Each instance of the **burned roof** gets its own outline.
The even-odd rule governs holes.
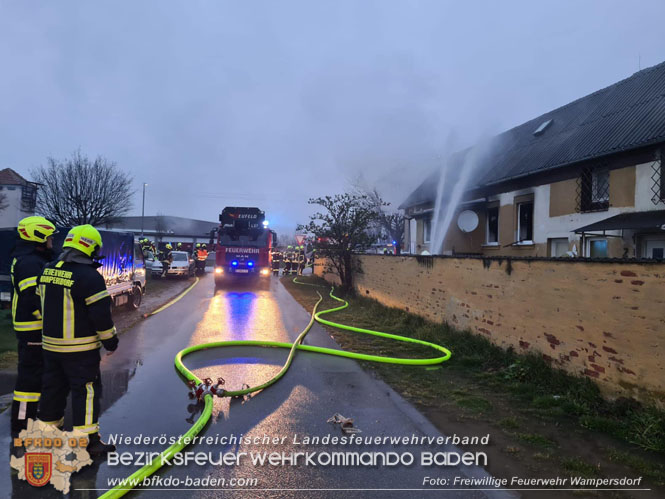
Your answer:
[[[642,70],[623,80],[517,126],[495,137],[492,146],[493,152],[485,157],[469,189],[497,184],[512,179],[526,176],[658,143],[665,142],[665,62],[658,65]],[[407,199],[399,208],[404,208],[435,200],[439,171],[428,177]],[[459,166],[464,157],[471,149],[455,154],[450,160]]]

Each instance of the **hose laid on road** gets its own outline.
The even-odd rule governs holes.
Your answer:
[[[450,358],[451,352],[444,347],[430,342],[393,334],[350,326],[323,319],[319,316],[342,310],[350,306],[347,301],[334,295],[334,287],[330,289],[329,297],[343,304],[337,307],[318,312],[318,307],[324,298],[317,290],[318,300],[312,310],[309,322],[293,343],[270,341],[237,340],[213,342],[190,346],[178,352],[175,358],[175,367],[187,381],[193,381],[198,384],[203,382],[185,366],[182,359],[192,353],[213,348],[240,346],[286,348],[290,349],[286,362],[275,376],[261,385],[233,391],[225,391],[223,396],[230,397],[241,396],[264,389],[278,381],[288,370],[293,360],[296,350],[300,350],[349,358],[359,360],[407,365],[430,365],[443,363]],[[363,333],[409,343],[414,343],[430,347],[442,353],[439,357],[423,359],[388,357],[356,353],[347,351],[301,344],[305,337],[312,327],[315,321],[340,329],[359,333]],[[130,475],[125,481],[125,485],[119,485],[103,494],[100,498],[107,499],[121,497],[133,489],[132,484],[140,484],[143,479],[150,476],[162,467],[162,461],[170,459],[188,445],[187,441],[199,434],[211,418],[213,406],[213,397],[208,393],[204,398],[204,409],[194,425],[175,443],[163,451],[160,456]],[[298,281],[296,276],[292,282],[298,284],[319,287],[323,286]]]
[[[155,310],[151,312],[144,314],[143,318],[147,318],[160,312],[174,304],[187,294],[192,289],[196,286],[200,279],[196,277],[194,282],[183,291],[174,298]]]

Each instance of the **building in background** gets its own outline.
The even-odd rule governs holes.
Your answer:
[[[112,223],[106,224],[104,228],[112,230],[119,230],[133,232],[138,238],[142,233],[150,240],[165,244],[181,242],[187,250],[197,243],[209,244],[211,237],[211,231],[219,226],[219,222],[210,222],[174,216],[158,215],[156,216],[135,216],[119,217]]]
[[[19,221],[24,218],[35,214],[35,208],[38,189],[38,184],[27,180],[10,168],[6,168],[0,171],[0,207],[5,206],[4,209],[0,209],[0,228],[17,227]]]
[[[662,258],[665,250],[665,173],[662,168],[665,151],[665,62],[638,72],[624,80],[531,120],[497,136],[486,145],[479,146],[454,154],[449,160],[445,182],[439,186],[439,171],[429,177],[400,205],[407,217],[405,228],[406,250],[412,253],[479,254],[490,256],[573,256],[603,258]],[[457,188],[461,190],[442,248],[431,248],[433,214],[438,191],[443,205],[455,198]],[[467,233],[459,229],[457,222],[462,211],[472,222]],[[465,171],[470,178],[464,186]]]

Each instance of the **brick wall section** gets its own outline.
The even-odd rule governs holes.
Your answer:
[[[418,263],[415,257],[366,256],[360,257],[363,273],[357,276],[356,283],[359,292],[388,306],[401,308],[439,322],[447,321],[456,327],[484,335],[496,344],[506,348],[512,346],[518,352],[540,352],[546,360],[572,373],[590,377],[597,382],[607,397],[628,396],[665,406],[665,263],[617,263],[499,260],[476,258],[433,258],[431,269]],[[322,276],[323,264],[319,261],[315,271]],[[330,281],[334,276],[326,275]]]

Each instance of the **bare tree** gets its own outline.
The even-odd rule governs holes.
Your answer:
[[[116,218],[126,214],[131,207],[131,197],[134,192],[131,188],[132,177],[118,168],[116,164],[100,156],[93,161],[76,150],[71,158],[61,161],[49,157],[47,167],[41,166],[31,173],[36,182],[42,184],[37,199],[37,211],[60,226],[67,226],[84,224],[99,225],[111,222]]]
[[[364,195],[374,207],[378,214],[375,224],[375,231],[389,238],[392,244],[396,246],[396,255],[401,254],[405,228],[405,218],[403,214],[398,211],[389,211],[388,207],[391,203],[384,202],[380,194],[376,188],[371,189],[364,187],[361,180],[356,180],[352,185],[355,193],[359,195]]]
[[[333,271],[339,276],[342,288],[346,291],[353,291],[353,274],[360,270],[358,260],[353,258],[353,253],[365,251],[373,242],[374,238],[369,229],[377,219],[378,213],[375,206],[366,195],[344,193],[336,195],[310,199],[307,203],[319,205],[324,208],[324,213],[318,212],[310,216],[310,222],[306,225],[297,227],[314,235],[316,247],[319,255],[327,259]]]

